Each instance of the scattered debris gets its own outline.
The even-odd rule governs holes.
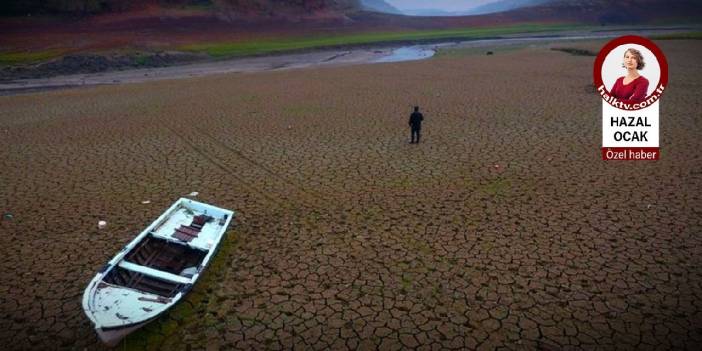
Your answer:
[[[492,51],[488,51],[487,50],[486,55],[493,55],[493,52]]]
[[[650,204],[648,204],[647,207],[647,209],[650,209],[652,205]]]
[[[291,130],[292,128],[291,124],[290,126],[289,124],[287,127],[288,130]]]
[[[188,196],[195,197],[199,195],[199,192],[195,191],[194,191],[189,194],[188,195]]]
[[[499,164],[495,164],[494,167],[495,169],[499,169],[501,166]]]
[[[149,204],[152,202],[149,200],[145,200],[140,203],[144,204]]]
[[[13,219],[14,218],[12,214],[8,212],[3,214],[3,218],[4,220],[8,220],[8,221]]]
[[[103,229],[107,226],[107,222],[103,220],[99,220],[101,221],[98,221],[98,229]]]

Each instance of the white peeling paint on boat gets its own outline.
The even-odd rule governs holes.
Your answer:
[[[152,320],[180,301],[198,279],[215,253],[234,215],[234,212],[185,198],[181,198],[118,253],[90,282],[84,293],[82,302],[85,313],[95,326],[96,330],[103,341],[114,346],[123,336]],[[204,256],[196,267],[188,267],[180,272],[169,272],[127,261],[126,257],[146,239],[157,241],[163,245],[169,245],[193,253],[199,257]],[[115,268],[149,280],[179,287],[178,291],[172,296],[162,296],[154,293],[112,283],[105,280]],[[188,242],[172,236],[176,229],[190,224],[197,215],[206,215],[212,217],[211,222],[204,224],[195,238]],[[148,244],[147,240],[142,247]]]

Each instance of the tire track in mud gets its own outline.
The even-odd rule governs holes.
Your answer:
[[[249,191],[260,195],[269,201],[279,206],[284,208],[287,204],[262,191],[258,190],[255,186],[241,177],[236,175],[236,171],[232,169],[225,164],[214,158],[191,142],[182,134],[178,132],[172,127],[166,126],[167,129],[183,142],[191,149],[222,171],[232,177],[241,184]]]
[[[265,165],[252,159],[234,147],[227,144],[199,128],[193,128],[198,132],[208,138],[222,148],[230,152],[266,173],[276,179],[296,189],[301,193],[314,198],[321,203],[314,204],[315,207],[321,205],[327,208],[332,202],[319,192],[312,189],[308,189],[303,185],[286,177],[281,175]]]
[[[301,185],[287,178],[282,176],[266,166],[246,156],[239,150],[226,144],[207,133],[199,129],[195,128],[191,129],[203,136],[229,155],[232,154],[242,160],[251,165],[256,169],[268,175],[279,182],[296,190],[300,194],[307,196],[299,197],[293,201],[284,197],[284,191],[280,191],[272,190],[280,196],[268,194],[272,189],[269,188],[265,191],[261,191],[258,186],[238,175],[236,170],[228,166],[226,160],[216,156],[211,152],[207,152],[188,139],[185,135],[179,132],[174,127],[167,127],[167,129],[185,143],[191,149],[218,168],[229,175],[244,186],[249,191],[260,195],[270,202],[277,205],[282,208],[298,207],[303,206],[306,208],[311,209],[322,207],[328,207],[332,204],[327,198],[315,191],[306,189]],[[315,202],[310,202],[308,198],[313,198]]]

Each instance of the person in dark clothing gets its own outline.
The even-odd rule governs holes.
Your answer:
[[[409,124],[411,128],[411,143],[419,143],[420,138],[421,124],[423,120],[423,115],[419,111],[419,106],[414,106],[414,112],[410,115]],[[416,142],[415,139],[415,134],[416,136]]]

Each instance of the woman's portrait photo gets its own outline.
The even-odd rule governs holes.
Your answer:
[[[612,96],[625,103],[640,103],[647,99],[658,84],[660,77],[660,66],[654,54],[645,47],[637,44],[624,44],[615,48],[608,54],[602,67],[602,80]]]

